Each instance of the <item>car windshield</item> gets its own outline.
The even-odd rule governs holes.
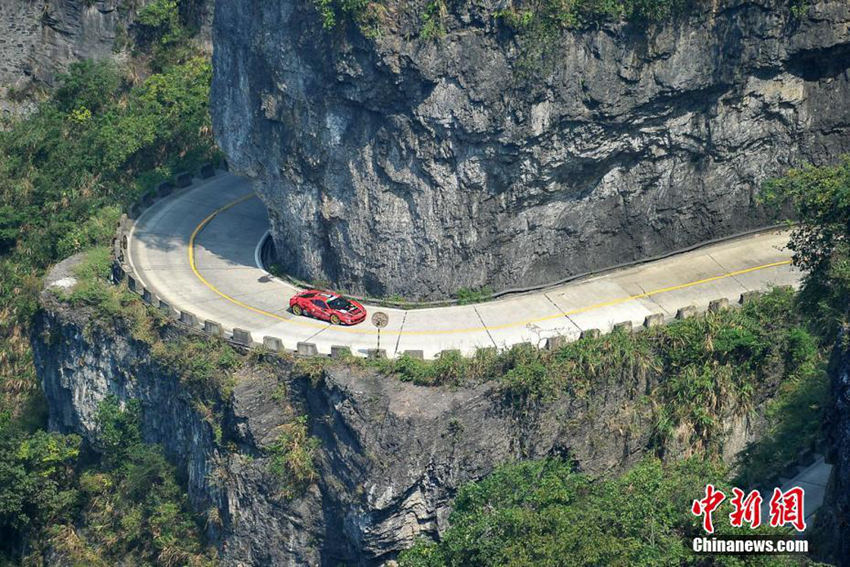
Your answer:
[[[332,309],[339,310],[348,310],[353,309],[354,305],[344,297],[338,297],[329,301],[328,304]]]

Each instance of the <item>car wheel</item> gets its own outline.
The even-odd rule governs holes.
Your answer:
[[[340,320],[338,316],[334,314],[334,315],[331,316],[330,320],[331,324],[335,325],[339,325],[340,324]]]
[[[292,308],[292,313],[297,316],[301,316],[303,312],[302,308],[298,305],[294,305]]]

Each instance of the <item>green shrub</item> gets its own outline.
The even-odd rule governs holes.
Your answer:
[[[454,294],[458,304],[462,305],[484,301],[488,300],[492,297],[493,291],[488,285],[480,288],[461,288]]]
[[[423,39],[437,39],[443,37],[446,33],[445,22],[447,10],[446,4],[444,0],[429,0],[425,7],[422,17],[422,28],[420,34]]]
[[[378,25],[381,13],[386,9],[380,3],[367,0],[313,0],[313,4],[319,15],[324,29],[329,31],[340,28],[350,23],[355,25],[366,37],[375,37],[379,32]]]
[[[799,302],[816,323],[818,331],[830,340],[835,338],[840,327],[848,322],[846,298],[850,295],[850,246],[846,243],[850,232],[850,156],[844,156],[836,165],[821,167],[808,166],[788,171],[785,176],[765,182],[760,199],[780,212],[791,213],[799,222],[792,232],[789,248],[794,252],[793,264],[805,272]]]
[[[269,458],[268,471],[278,482],[278,489],[284,498],[291,498],[299,494],[308,486],[316,480],[317,476],[314,460],[316,451],[319,446],[319,440],[308,435],[306,416],[300,416],[290,423],[283,425],[282,430],[276,441],[268,448]]]

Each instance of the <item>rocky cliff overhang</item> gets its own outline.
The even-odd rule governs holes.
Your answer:
[[[388,5],[377,35],[366,37],[353,23],[324,30],[313,3],[306,0],[227,0],[216,7],[212,112],[217,138],[235,170],[252,177],[270,212],[278,260],[286,271],[304,280],[326,280],[344,289],[376,296],[398,294],[412,299],[445,297],[464,287],[502,288],[534,285],[679,248],[768,223],[771,217],[755,202],[761,181],[803,162],[825,163],[850,150],[850,31],[850,4],[843,0],[813,1],[804,15],[795,15],[781,0],[695,2],[691,11],[660,25],[606,24],[583,30],[564,30],[537,47],[495,15],[501,3],[451,3],[444,19],[445,35],[434,40],[422,38],[421,5]]]

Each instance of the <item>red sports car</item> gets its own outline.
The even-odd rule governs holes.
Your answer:
[[[290,299],[290,311],[297,316],[304,315],[327,321],[333,324],[352,325],[362,322],[366,317],[367,313],[364,307],[356,301],[334,293],[312,289],[300,292]]]

